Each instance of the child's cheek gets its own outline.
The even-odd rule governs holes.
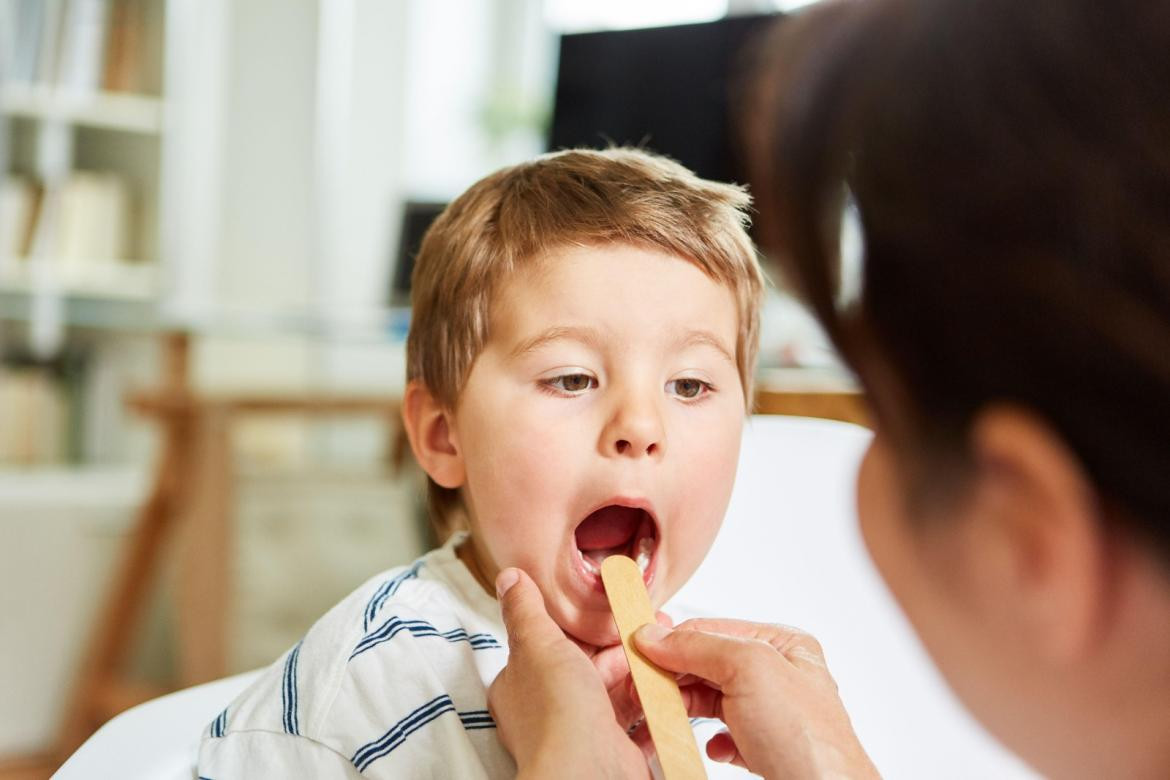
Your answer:
[[[707,554],[722,524],[730,497],[738,462],[741,429],[737,423],[715,428],[720,433],[693,441],[687,449],[679,499],[675,504],[682,512],[670,532],[670,561],[667,581],[662,584],[672,591],[663,597],[668,598],[689,579]]]

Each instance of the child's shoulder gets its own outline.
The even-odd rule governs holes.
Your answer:
[[[205,740],[246,729],[303,736],[322,741],[337,753],[353,756],[368,742],[421,706],[439,704],[437,715],[449,710],[463,718],[468,713],[486,713],[486,686],[506,661],[503,629],[493,600],[477,585],[448,544],[408,565],[383,572],[361,585],[318,620],[301,641],[265,671],[257,681],[209,725]]]

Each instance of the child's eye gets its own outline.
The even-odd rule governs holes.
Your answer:
[[[667,391],[684,399],[692,399],[697,398],[709,392],[712,388],[710,384],[701,380],[692,378],[681,378],[667,383],[666,387]]]
[[[563,375],[544,380],[543,384],[567,394],[579,394],[597,387],[597,379],[590,375],[578,373]]]

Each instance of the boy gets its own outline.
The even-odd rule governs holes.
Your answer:
[[[496,738],[485,690],[505,663],[507,652],[492,583],[501,567],[518,566],[534,577],[557,624],[582,644],[601,649],[619,641],[597,571],[607,554],[624,553],[638,560],[656,607],[676,592],[703,559],[722,520],[732,486],[756,349],[762,278],[744,224],[748,197],[740,188],[703,181],[676,163],[634,149],[555,153],[490,175],[454,201],[427,233],[416,263],[403,416],[414,454],[429,478],[429,507],[447,543],[408,567],[375,577],[322,617],[303,639],[211,723],[200,746],[200,776],[511,777],[516,768]]]

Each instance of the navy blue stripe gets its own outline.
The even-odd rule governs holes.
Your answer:
[[[489,711],[485,710],[460,712],[459,717],[465,729],[469,730],[478,729],[495,728],[496,725]]]
[[[475,650],[495,648],[501,648],[499,641],[489,633],[468,634],[464,628],[457,628],[441,633],[429,622],[421,620],[405,620],[392,615],[381,626],[361,639],[351,654],[350,660],[381,643],[391,640],[404,630],[416,637],[437,637],[453,643],[466,641]]]
[[[375,760],[387,755],[403,743],[410,734],[446,712],[454,711],[455,707],[449,696],[443,694],[418,708],[396,724],[380,738],[358,749],[351,760],[359,772],[363,771]]]
[[[299,728],[297,708],[297,669],[299,653],[302,642],[298,642],[296,646],[290,651],[285,664],[282,691],[283,725],[285,732],[294,735],[299,735]]]
[[[465,710],[459,713],[459,718],[481,718],[485,716],[491,717],[491,710]]]
[[[389,754],[406,741],[408,736],[445,713],[455,711],[466,731],[496,728],[494,720],[487,709],[458,712],[449,696],[442,694],[416,709],[396,724],[379,739],[363,746],[356,751],[351,761],[359,771],[363,771],[374,761]]]
[[[476,730],[493,729],[497,727],[493,720],[492,722],[469,724],[463,724],[466,731]]]
[[[395,594],[406,581],[416,578],[423,564],[422,559],[414,563],[409,570],[400,574],[392,580],[374,602],[373,609],[369,617],[371,622],[386,600]]]
[[[368,603],[364,613],[363,631],[367,631],[376,616],[377,612],[388,598],[396,593],[403,583],[418,576],[419,571],[424,562],[420,559],[413,564],[409,570],[400,573],[381,585]]]
[[[301,642],[298,642],[293,654],[292,665],[292,696],[291,719],[293,729],[291,733],[299,735],[299,685],[298,681],[299,661],[299,652],[301,648]]]
[[[350,657],[350,660],[357,655],[378,643],[391,639],[403,630],[409,630],[413,627],[420,630],[434,629],[427,621],[415,620],[402,620],[396,616],[392,616],[376,630],[368,634],[359,641]]]
[[[210,729],[210,736],[214,738],[223,737],[226,731],[227,713],[227,708],[225,708],[216,718],[212,723]]]

